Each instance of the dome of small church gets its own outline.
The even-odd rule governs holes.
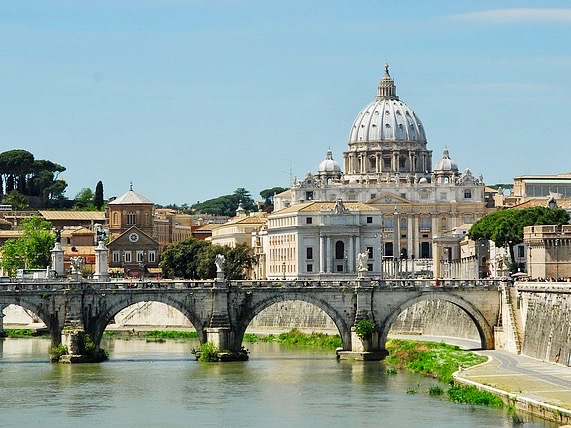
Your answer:
[[[449,157],[449,153],[448,149],[444,149],[443,156],[441,160],[439,160],[434,169],[434,173],[441,172],[453,172],[457,173],[459,171],[457,163]]]
[[[349,143],[372,142],[386,141],[391,142],[426,142],[426,137],[421,121],[412,109],[398,98],[393,78],[389,74],[388,63],[385,67],[385,73],[379,84],[376,98],[361,110],[354,121],[351,130]]]
[[[341,172],[340,165],[333,159],[332,155],[332,151],[329,149],[326,154],[326,158],[321,162],[318,168],[318,174],[323,174],[334,173],[336,174]]]

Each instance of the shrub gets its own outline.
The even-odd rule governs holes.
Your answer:
[[[365,319],[358,322],[355,327],[355,332],[360,339],[366,340],[370,340],[375,329],[375,322]]]

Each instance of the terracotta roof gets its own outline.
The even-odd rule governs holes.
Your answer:
[[[0,230],[0,238],[4,238],[8,239],[13,238],[19,238],[23,235],[23,231],[21,230]]]
[[[211,224],[206,224],[196,228],[194,231],[211,231],[216,228],[220,226],[221,226],[221,224],[215,223],[209,223]]]
[[[106,217],[104,211],[60,211],[40,210],[39,213],[44,219],[48,221],[61,220],[71,220],[78,221],[76,220],[105,222]]]
[[[75,228],[63,229],[60,234],[64,237],[72,236],[72,235],[76,236],[81,235],[94,235],[94,232],[88,229],[83,227],[78,227],[80,228]]]

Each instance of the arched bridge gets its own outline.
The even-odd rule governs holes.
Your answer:
[[[200,342],[213,342],[221,349],[236,351],[241,350],[244,333],[252,319],[266,308],[278,302],[299,300],[315,305],[326,313],[337,326],[345,351],[354,353],[371,352],[380,355],[385,354],[385,342],[392,323],[402,311],[416,303],[428,300],[442,300],[456,305],[470,317],[479,332],[482,349],[491,349],[494,345],[494,329],[500,317],[499,280],[440,280],[438,285],[429,280],[406,280],[374,281],[364,278],[351,281],[189,281],[111,282],[59,281],[0,284],[0,313],[8,304],[16,304],[36,314],[50,330],[54,347],[62,342],[62,332],[81,330],[88,334],[98,348],[104,330],[118,312],[133,304],[150,301],[161,302],[175,308],[185,315],[197,330]],[[355,334],[355,324],[364,319],[372,321],[376,327],[371,339],[364,340]]]

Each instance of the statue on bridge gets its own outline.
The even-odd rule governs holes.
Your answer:
[[[361,278],[364,276],[364,272],[368,271],[367,263],[368,257],[368,253],[364,252],[363,253],[359,253],[357,256],[357,263],[358,277]]]
[[[225,262],[225,256],[222,254],[216,254],[215,259],[215,263],[217,271],[217,279],[224,279],[224,275],[225,271],[224,272]]]

